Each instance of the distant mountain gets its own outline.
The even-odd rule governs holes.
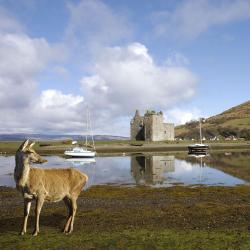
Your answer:
[[[207,138],[212,138],[216,136],[230,137],[231,136],[244,138],[250,140],[250,101],[241,104],[237,106],[231,108],[219,114],[206,119],[204,123],[202,123],[202,131],[203,135]],[[185,138],[197,138],[199,135],[199,121],[192,121],[182,125],[175,127],[175,133],[176,137]]]
[[[16,133],[14,134],[0,134],[0,140],[3,141],[21,141],[27,139],[27,138],[33,140],[64,140],[68,139],[77,140],[81,140],[85,139],[85,137],[80,135],[57,135],[37,134],[32,134],[20,133]],[[97,141],[102,141],[121,140],[127,140],[130,138],[121,136],[105,135],[94,135],[94,140]]]

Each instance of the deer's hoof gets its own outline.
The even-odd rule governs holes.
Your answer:
[[[18,234],[21,235],[23,235],[27,232],[22,231]]]
[[[37,230],[36,232],[35,230],[32,235],[33,236],[37,236],[38,234]]]
[[[63,230],[63,232],[66,236],[67,235],[71,234],[73,230]]]

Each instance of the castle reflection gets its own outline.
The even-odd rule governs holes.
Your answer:
[[[175,171],[175,167],[174,163],[175,157],[173,156],[131,156],[131,174],[134,178],[137,185],[148,185],[163,184],[165,178],[164,174],[168,172],[173,172]]]

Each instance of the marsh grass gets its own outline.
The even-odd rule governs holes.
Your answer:
[[[34,206],[32,209],[28,225],[28,233],[24,237],[18,235],[22,221],[23,205],[21,196],[15,189],[0,187],[0,243],[1,249],[151,249],[250,249],[250,187],[246,186],[228,187],[178,187],[154,189],[138,187],[130,188],[107,186],[97,186],[89,189],[81,194],[78,200],[78,208],[73,235],[64,235],[61,231],[66,220],[66,208],[62,202],[57,203],[45,204],[41,214],[40,227],[40,234],[35,238],[31,236],[34,223]]]
[[[96,143],[96,150],[98,154],[103,154],[124,153],[151,152],[166,152],[187,151],[187,146],[194,141],[182,141],[178,142],[172,141],[173,142],[165,141],[160,142],[130,141],[100,141]],[[63,144],[63,141],[37,141],[37,142],[34,148],[39,153],[45,155],[63,155],[64,151],[72,145]],[[246,141],[243,142],[239,141],[234,141],[232,142],[222,142],[224,143],[217,142],[209,143],[210,147],[215,150],[244,149],[250,149],[250,142]],[[14,154],[22,142],[20,141],[0,141],[0,154],[4,155],[7,154]],[[83,142],[79,142],[80,144]]]
[[[15,232],[11,232],[1,240],[2,249],[83,249],[108,249],[112,250],[123,249],[138,249],[136,250],[155,249],[180,249],[178,250],[187,249],[250,249],[250,236],[248,232],[228,231],[229,230],[212,232],[208,231],[188,230],[179,231],[173,230],[152,230],[142,229],[107,232],[104,231],[99,233],[79,232],[67,236],[61,235],[55,230],[48,228],[43,228],[45,231],[35,238],[29,235],[22,237],[18,236]]]

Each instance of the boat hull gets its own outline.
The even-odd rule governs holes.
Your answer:
[[[88,158],[95,157],[96,152],[88,151],[90,152],[79,152],[65,151],[64,153],[66,156],[80,158]]]
[[[188,149],[189,154],[195,153],[196,154],[205,154],[209,148],[209,146],[207,145],[190,145],[189,144]]]

